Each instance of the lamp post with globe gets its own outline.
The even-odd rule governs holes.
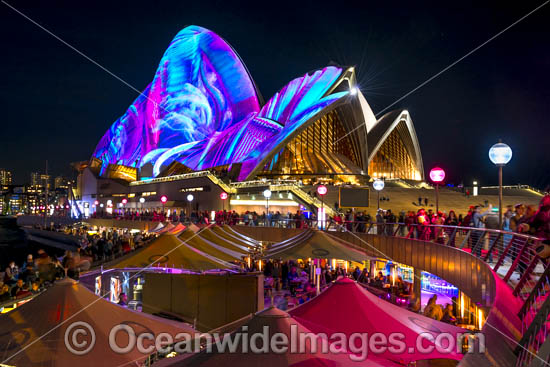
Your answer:
[[[377,179],[375,179],[373,183],[373,187],[377,192],[377,212],[380,208],[380,191],[384,189],[385,184],[383,180]]]
[[[222,201],[222,211],[225,211],[225,202],[228,198],[228,194],[225,192],[221,192],[220,194],[220,198]]]
[[[439,211],[439,184],[444,181],[445,175],[445,171],[442,169],[438,167],[433,167],[429,174],[431,180],[436,184],[436,216]]]
[[[321,228],[324,229],[325,227],[325,223],[326,219],[324,207],[324,196],[327,194],[328,190],[326,186],[324,185],[319,185],[317,188],[317,192],[321,198],[321,204],[322,202],[321,211],[318,219],[321,221]]]
[[[272,194],[271,190],[267,189],[263,191],[263,195],[266,199],[267,204],[266,205],[266,226],[269,226],[269,198],[270,198]]]
[[[192,201],[194,200],[194,196],[192,194],[188,194],[187,196],[188,206],[188,216],[190,223],[191,221],[191,209]]]
[[[499,194],[499,229],[502,229],[502,198],[503,194],[502,191],[503,171],[503,167],[511,160],[512,156],[512,152],[511,148],[507,145],[501,142],[499,138],[499,142],[491,147],[489,151],[489,157],[493,164],[495,164],[498,168]]]
[[[162,195],[160,199],[160,200],[162,204],[162,214],[164,217],[165,205],[166,201],[167,203],[167,197],[166,195]]]
[[[143,204],[145,203],[146,199],[144,197],[140,197],[139,200],[141,212],[142,215],[143,212]],[[140,218],[141,220],[141,216],[140,214]]]

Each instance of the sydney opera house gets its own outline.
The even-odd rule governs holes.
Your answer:
[[[223,182],[242,183],[261,180],[293,180],[302,183],[323,179],[336,183],[367,184],[370,178],[378,177],[423,180],[423,164],[419,145],[410,115],[406,110],[391,111],[377,120],[357,85],[354,67],[331,65],[309,72],[291,81],[266,101],[240,58],[229,44],[212,31],[196,26],[189,26],[178,33],[164,54],[152,81],[127,110],[107,131],[97,145],[90,161],[80,165],[80,192],[85,207],[109,197],[160,195],[160,191],[186,192],[185,188],[159,188],[158,183],[179,182],[177,186],[187,186],[181,182],[200,176],[201,171],[222,178]],[[221,185],[220,191],[231,191],[228,186]]]

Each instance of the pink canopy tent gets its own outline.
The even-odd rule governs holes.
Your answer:
[[[263,367],[296,366],[330,366],[335,367],[340,366],[383,367],[399,367],[399,365],[380,357],[368,355],[366,360],[360,361],[353,361],[347,353],[322,353],[321,339],[314,335],[312,339],[306,338],[303,353],[291,352],[291,342],[293,334],[297,336],[303,333],[312,333],[287,313],[276,308],[272,307],[256,314],[247,322],[230,335],[234,338],[234,333],[241,331],[243,326],[247,327],[246,332],[250,336],[257,333],[262,334],[266,325],[268,329],[268,344],[275,333],[281,333],[287,336],[288,348],[286,352],[276,353],[269,349],[266,353],[252,353],[249,349],[247,353],[242,353],[242,337],[239,341],[235,353],[228,353],[218,352],[215,345],[210,353],[205,349],[197,354],[185,355],[158,362],[158,367],[195,366],[259,366]],[[313,348],[317,343],[317,351]]]
[[[156,336],[163,332],[168,333],[174,337],[179,333],[188,333],[195,336],[196,331],[185,324],[139,312],[117,305],[97,296],[77,282],[67,278],[58,282],[38,296],[7,314],[0,315],[0,361],[9,366],[42,367],[61,367],[65,366],[92,367],[101,365],[110,366],[136,366],[146,358],[148,354],[143,354],[135,347],[126,353],[120,354],[110,348],[109,335],[114,326],[127,325],[133,328],[137,336],[146,331],[152,333]],[[67,338],[85,344],[80,348],[69,342],[69,346],[78,352],[90,345],[91,349],[82,355],[72,352],[66,343]],[[118,346],[128,346],[128,334],[124,332],[117,332],[115,338]],[[95,343],[92,343],[90,328],[94,331]],[[86,332],[76,335],[79,329]]]
[[[458,360],[462,359],[462,354],[456,352],[456,346],[448,353],[438,352],[434,344],[428,340],[423,340],[422,345],[426,347],[433,346],[433,351],[429,353],[422,353],[416,349],[417,336],[422,333],[430,333],[434,338],[441,333],[449,333],[457,340],[459,334],[467,333],[466,330],[452,325],[431,319],[404,309],[379,298],[369,292],[352,280],[343,277],[314,299],[290,311],[290,315],[312,331],[319,333],[328,333],[341,332],[349,336],[354,333],[366,333],[370,336],[375,333],[381,332],[389,339],[389,333],[399,332],[403,334],[406,347],[402,353],[396,354],[388,350],[378,356],[402,363],[409,363],[415,361],[433,359],[451,359]],[[439,343],[443,350],[447,345],[446,339]],[[370,354],[374,353],[371,349]]]

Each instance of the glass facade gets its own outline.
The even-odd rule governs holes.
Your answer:
[[[301,176],[337,175],[361,175],[361,157],[359,149],[346,134],[345,130],[340,120],[338,112],[334,110],[323,116],[301,132],[286,145],[264,168],[258,175],[263,176],[272,176],[276,175]]]
[[[416,167],[416,158],[410,135],[404,121],[401,121],[398,125],[389,135],[383,143],[373,158],[369,163],[369,176],[376,178],[386,178],[390,179],[397,178],[413,180],[421,180],[421,175],[419,167]]]

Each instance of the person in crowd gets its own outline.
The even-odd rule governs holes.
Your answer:
[[[352,274],[353,279],[356,281],[358,280],[360,275],[361,275],[361,271],[359,267],[357,265]]]
[[[386,278],[380,270],[373,283],[373,286],[382,289],[386,283]]]
[[[409,311],[417,313],[420,312],[421,308],[421,301],[420,297],[416,297],[416,296],[413,292],[410,297],[410,300],[407,308],[408,308]]]
[[[17,293],[21,291],[23,291],[24,284],[23,279],[18,279],[16,282],[15,286],[11,289],[11,295],[12,297],[16,297]]]
[[[423,209],[419,209],[416,216],[417,230],[418,234],[417,235],[418,239],[422,240],[427,241],[430,239],[431,230],[429,226],[430,222],[430,220],[425,210]]]
[[[359,276],[357,280],[359,283],[368,284],[370,280],[369,273],[367,269],[368,268],[364,268]]]
[[[495,242],[499,238],[498,232],[488,231],[488,240],[487,249],[495,243],[495,247],[489,256],[489,262],[493,262],[493,254],[497,255],[503,251],[501,244],[503,243],[501,241]],[[499,230],[499,217],[497,213],[490,211],[492,212],[488,213],[485,219],[485,228],[493,230]]]
[[[492,206],[489,205],[489,209],[482,213],[481,208],[478,204],[474,209],[472,216],[472,223],[474,228],[484,228],[484,218],[492,211]],[[473,230],[471,234],[472,240],[472,254],[478,257],[481,257],[482,250],[483,246],[483,242],[481,239],[482,231],[478,230]]]
[[[9,285],[4,283],[0,289],[0,303],[3,302],[9,301],[12,298]]]
[[[15,296],[17,299],[26,297],[32,295],[32,294],[27,283],[24,283],[22,289],[18,290]]]
[[[5,270],[4,277],[4,283],[10,285],[12,285],[16,283],[18,277],[19,269],[15,263],[15,261],[10,261],[9,265],[8,266]]]
[[[386,224],[385,228],[386,230],[386,235],[391,236],[393,236],[394,230],[394,225],[397,221],[396,217],[391,210],[392,209],[388,209],[385,216],[384,220]]]
[[[32,266],[34,266],[33,256],[32,254],[28,254],[26,260],[26,261],[21,268],[23,272],[24,272],[29,264]]]
[[[520,204],[516,204],[514,208],[514,214],[510,219],[510,230],[514,232],[518,232],[518,228],[521,223],[523,222],[525,211],[525,205],[521,203]]]
[[[377,234],[384,234],[384,216],[383,211],[382,209],[378,209],[376,216],[376,224]]]
[[[447,304],[444,309],[443,312],[441,319],[442,322],[448,323],[454,325],[456,325],[457,321],[456,317],[453,314],[453,307],[451,304]]]
[[[298,303],[301,305],[302,304],[310,300],[310,297],[308,293],[303,293],[299,299]]]
[[[441,306],[436,303],[437,299],[437,295],[434,294],[429,300],[427,305],[424,310],[424,316],[437,320],[441,320],[443,316],[443,312]]]
[[[405,283],[400,275],[398,275],[396,283],[396,294],[400,297],[408,297],[409,295],[409,288],[408,284]]]
[[[32,282],[30,292],[33,294],[37,294],[41,292],[40,286],[38,282],[37,281],[33,281],[35,282]]]
[[[121,292],[119,296],[119,298],[118,305],[125,306],[127,306],[128,298],[126,294],[127,293]]]
[[[538,210],[531,216],[529,220],[525,222],[525,232],[540,238],[546,239],[550,239],[550,195],[545,195],[540,201]]]

